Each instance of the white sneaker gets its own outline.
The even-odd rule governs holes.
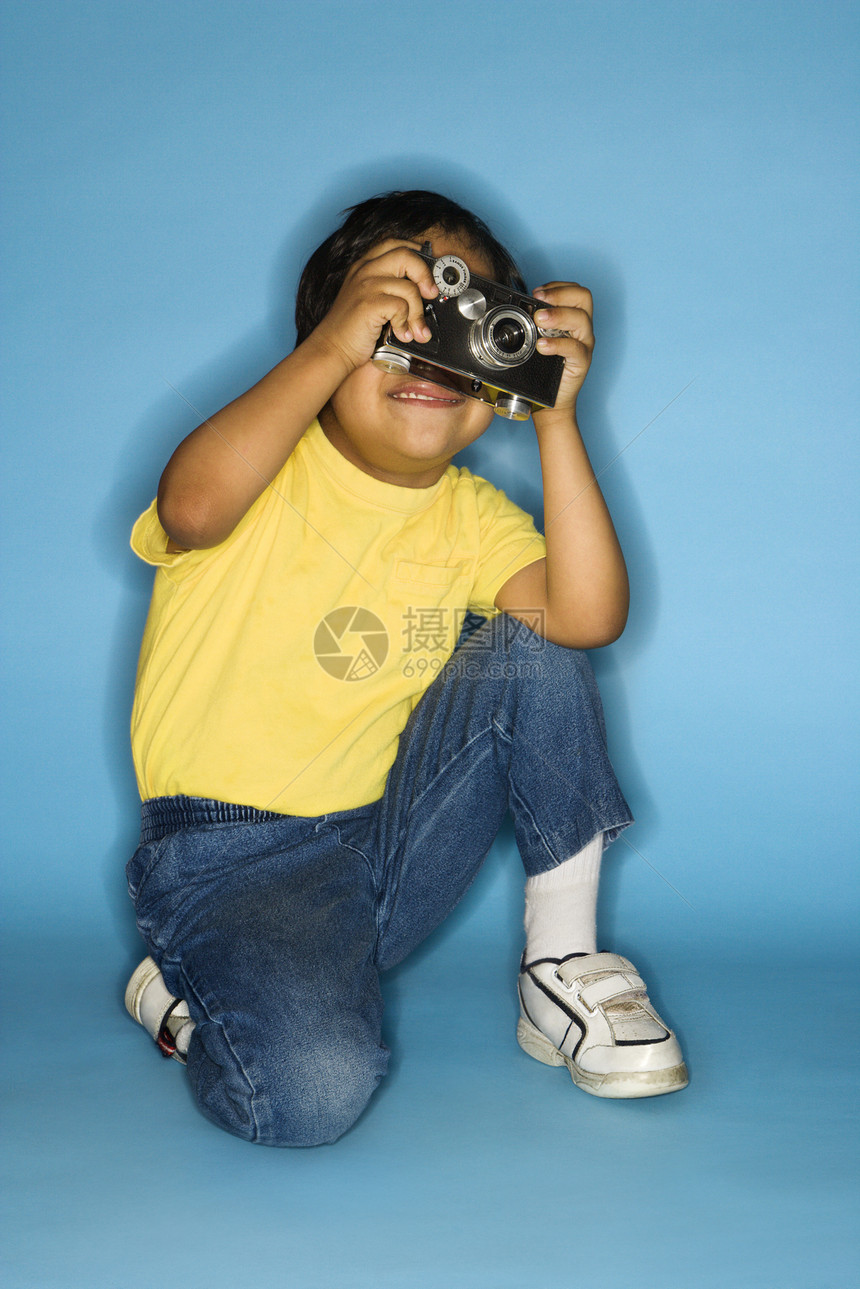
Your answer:
[[[629,961],[610,952],[522,963],[519,981],[521,1016],[516,1034],[520,1047],[529,1055],[548,1065],[566,1065],[575,1084],[593,1095],[610,1098],[635,1098],[659,1095],[682,1089],[689,1080],[678,1041],[650,1004],[644,982]]]
[[[167,989],[159,968],[151,957],[147,957],[139,965],[130,978],[125,994],[125,1006],[131,1016],[147,1030],[163,1054],[185,1064],[188,1045],[195,1023],[190,1019],[187,1004],[171,995]]]

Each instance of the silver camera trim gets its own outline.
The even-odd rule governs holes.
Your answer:
[[[507,367],[520,366],[530,358],[535,351],[538,337],[538,330],[533,320],[527,312],[514,305],[498,305],[488,310],[481,319],[474,322],[469,332],[469,346],[475,358],[496,367]],[[512,317],[525,331],[525,340],[520,349],[514,353],[509,353],[498,348],[492,340],[491,329],[503,317]]]

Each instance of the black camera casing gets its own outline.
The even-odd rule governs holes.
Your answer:
[[[450,386],[467,395],[491,405],[497,413],[510,419],[525,420],[535,409],[554,406],[564,367],[563,357],[539,353],[535,346],[539,335],[560,335],[557,331],[538,328],[533,315],[546,305],[532,297],[471,273],[459,257],[448,255],[437,258],[423,251],[417,252],[432,269],[440,296],[424,303],[424,314],[432,338],[426,342],[403,342],[395,336],[390,325],[385,326],[371,361],[386,370],[412,374]]]

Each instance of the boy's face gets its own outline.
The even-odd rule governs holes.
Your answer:
[[[342,455],[372,477],[405,487],[430,487],[441,477],[453,456],[482,435],[495,417],[492,407],[453,390],[410,375],[388,373],[368,362],[354,371],[336,391],[319,416],[325,434]],[[464,260],[473,273],[492,279],[492,264],[459,237],[432,228],[413,240],[420,242],[431,240],[434,255],[455,254]]]

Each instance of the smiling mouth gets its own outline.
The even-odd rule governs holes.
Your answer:
[[[401,385],[391,391],[388,396],[397,401],[410,401],[455,406],[465,401],[463,397],[458,391],[433,383],[421,381]]]

